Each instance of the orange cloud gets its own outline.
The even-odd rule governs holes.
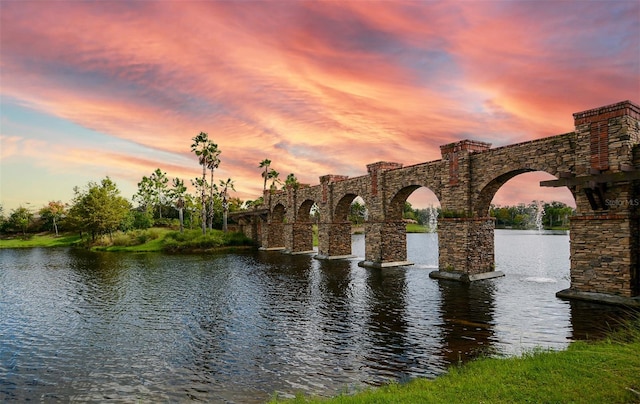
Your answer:
[[[329,3],[325,2],[57,2],[0,2],[0,70],[3,102],[47,116],[64,120],[104,136],[97,145],[88,134],[44,129],[47,125],[32,126],[25,120],[2,131],[3,155],[16,155],[17,137],[47,139],[50,146],[59,143],[61,157],[39,155],[39,162],[49,167],[95,167],[98,172],[113,172],[132,185],[159,166],[171,176],[195,176],[199,168],[190,151],[191,138],[201,131],[207,131],[223,151],[220,178],[233,177],[240,196],[250,199],[257,197],[262,187],[258,162],[268,157],[283,177],[294,172],[302,182],[316,184],[321,174],[365,175],[366,164],[381,160],[394,161],[408,165],[440,158],[439,145],[469,137],[500,145],[572,131],[572,113],[612,102],[637,98],[640,75],[636,49],[640,46],[639,5],[629,2],[364,2]]]

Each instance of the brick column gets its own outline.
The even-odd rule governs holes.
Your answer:
[[[640,250],[638,213],[640,208],[640,156],[636,151],[640,141],[640,106],[626,101],[574,114],[576,138],[579,146],[576,153],[576,177],[569,180],[575,185],[577,213],[570,221],[571,288],[556,293],[557,297],[587,300],[640,307]]]
[[[638,296],[637,250],[638,234],[638,218],[628,214],[605,214],[589,214],[572,216],[570,224],[571,272],[571,287],[582,292],[611,294],[626,297]]]
[[[272,222],[267,224],[263,225],[263,229],[262,246],[260,249],[265,250],[285,250],[285,228],[284,223],[276,223]]]
[[[385,267],[407,265],[413,265],[406,258],[406,224],[402,221],[390,221],[386,222],[365,222],[365,261],[359,263],[360,266],[369,267]]]
[[[429,275],[433,278],[448,279],[466,282],[503,276],[504,274],[494,269],[494,235],[495,219],[490,217],[483,217],[479,218],[440,218],[438,223],[439,259],[439,271],[434,271]]]
[[[351,249],[351,222],[340,222],[338,223],[320,223],[318,226],[318,253],[316,257],[318,259],[334,259],[349,258],[353,257]]]
[[[297,223],[285,224],[285,234],[292,239],[286,243],[285,253],[293,254],[302,254],[313,253],[313,234],[312,223],[308,222],[299,222]]]

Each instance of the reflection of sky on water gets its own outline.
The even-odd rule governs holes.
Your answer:
[[[563,302],[554,293],[568,286],[568,237],[512,231],[496,231],[496,264],[507,276],[470,285],[428,278],[437,263],[437,234],[408,234],[408,257],[416,265],[396,268],[361,268],[357,264],[364,254],[364,236],[354,236],[354,260],[319,261],[308,255],[291,256],[275,252],[249,252],[237,254],[180,255],[95,253],[82,250],[0,250],[0,361],[0,397],[19,400],[47,398],[85,400],[104,398],[173,401],[196,399],[211,401],[265,402],[276,390],[284,397],[299,391],[316,394],[331,395],[393,380],[441,374],[451,364],[472,358],[481,353],[517,354],[536,345],[556,349],[565,347],[570,339],[596,334],[616,310],[602,306]]]

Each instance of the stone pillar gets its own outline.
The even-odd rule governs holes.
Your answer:
[[[386,191],[385,172],[401,168],[403,164],[382,161],[367,165],[369,176],[369,196],[367,200],[368,218],[364,225],[365,231],[365,261],[360,262],[359,266],[370,267],[384,267],[408,265],[413,264],[406,260],[406,224],[400,220],[402,216],[394,217],[386,203],[387,198]]]
[[[318,227],[318,238],[319,242],[317,259],[332,259],[351,258],[353,257],[351,249],[351,222],[341,222],[339,223],[320,223]]]
[[[558,297],[579,299],[634,306],[640,306],[640,271],[638,267],[640,259],[638,212],[640,208],[640,157],[636,150],[640,144],[640,106],[627,101],[574,114],[577,148],[574,177],[566,180],[569,185],[575,186],[577,213],[570,221],[571,287],[557,293]]]
[[[604,214],[589,214],[577,215],[571,218],[570,231],[571,277],[571,289],[586,293],[595,293],[615,295],[625,297],[633,297],[638,295],[638,259],[637,254],[638,244],[638,218],[627,214]]]
[[[285,221],[286,208],[281,204],[277,204],[271,211],[269,215],[268,222],[263,225],[262,250],[283,250],[285,249],[287,237],[291,235],[285,235]]]
[[[441,218],[438,222],[439,264],[439,271],[435,271],[429,274],[433,278],[455,280],[465,282],[504,276],[501,271],[495,271],[494,258],[494,235],[495,219],[491,217],[482,217],[480,218]]]
[[[251,220],[251,228],[250,233],[251,231],[251,238],[256,242],[258,246],[261,246],[262,240],[261,236],[262,234],[262,227],[264,223],[262,219],[258,217],[256,217]]]
[[[374,267],[379,268],[384,267],[408,265],[413,265],[406,258],[406,224],[402,221],[390,221],[386,222],[365,222],[365,261],[359,263],[360,266],[367,267]]]
[[[286,229],[284,233],[290,235],[291,241],[287,245],[286,252],[293,254],[304,254],[313,253],[313,234],[312,223],[308,222],[299,222],[285,225]]]
[[[266,250],[285,250],[285,227],[284,223],[272,222],[264,225],[263,228],[262,247],[259,249]]]
[[[334,184],[348,179],[348,176],[328,174],[320,177],[320,200],[318,204],[320,211],[320,218],[321,222],[318,225],[318,253],[315,258],[320,259],[333,259],[352,258],[351,249],[351,223],[347,221],[347,217],[336,217],[334,210],[334,204],[338,202],[333,199]]]
[[[490,150],[491,144],[472,140],[464,140],[441,146],[442,161],[444,165],[442,175],[444,186],[442,192],[441,204],[444,217],[438,219],[439,270],[430,273],[430,277],[466,282],[503,276],[503,272],[495,271],[494,256],[494,235],[495,219],[490,217],[477,217],[488,212],[473,212],[474,201],[470,191],[472,182],[474,181],[471,154]]]
[[[287,222],[282,225],[283,230],[284,244],[283,252],[286,253],[292,253],[294,249],[293,246],[294,239],[293,230],[293,223]]]

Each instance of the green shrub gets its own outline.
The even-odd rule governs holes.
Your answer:
[[[253,245],[253,242],[241,233],[225,233],[219,230],[209,230],[206,235],[203,235],[200,230],[186,230],[183,232],[171,232],[165,237],[164,244],[165,251],[174,251],[194,249],[208,249],[226,246],[234,246]]]
[[[140,245],[144,244],[148,242],[159,238],[162,234],[163,230],[156,228],[152,228],[150,229],[138,230],[134,230],[126,232],[119,232],[113,235],[111,244],[114,246],[119,246],[124,247]]]
[[[127,233],[122,233],[120,232],[113,236],[113,240],[112,244],[116,246],[129,246],[131,241],[131,239]]]

